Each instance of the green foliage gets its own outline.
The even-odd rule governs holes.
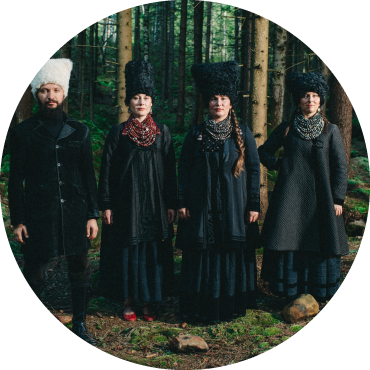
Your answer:
[[[301,330],[302,328],[302,326],[298,325],[292,325],[291,327],[290,325],[290,330],[293,332],[297,332]]]
[[[10,154],[8,154],[2,159],[1,166],[1,172],[7,174],[9,173],[10,165]]]

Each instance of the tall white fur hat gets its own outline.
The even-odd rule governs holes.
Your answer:
[[[73,65],[73,62],[69,59],[63,58],[58,59],[52,59],[48,60],[44,66],[39,71],[31,82],[32,92],[35,98],[38,90],[44,85],[50,83],[57,84],[62,88],[64,93],[64,97],[68,96],[69,80]]]

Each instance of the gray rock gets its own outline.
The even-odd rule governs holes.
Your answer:
[[[209,349],[208,345],[201,337],[193,335],[179,335],[181,336],[173,337],[171,338],[168,343],[171,350],[178,352],[185,352],[190,350],[192,351],[207,352]]]

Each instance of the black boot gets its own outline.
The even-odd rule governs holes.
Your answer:
[[[88,294],[89,288],[82,288],[72,287],[72,297],[73,317],[72,321],[73,325],[72,328],[72,332],[88,343],[96,346],[97,342],[95,337],[93,334],[89,333],[85,326],[85,315],[87,306],[88,298]]]

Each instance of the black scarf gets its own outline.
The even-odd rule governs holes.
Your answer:
[[[313,117],[306,119],[302,113],[298,113],[295,117],[294,122],[294,127],[297,132],[302,139],[306,140],[311,140],[317,138],[321,133],[324,127],[324,122],[322,117],[318,111]]]

